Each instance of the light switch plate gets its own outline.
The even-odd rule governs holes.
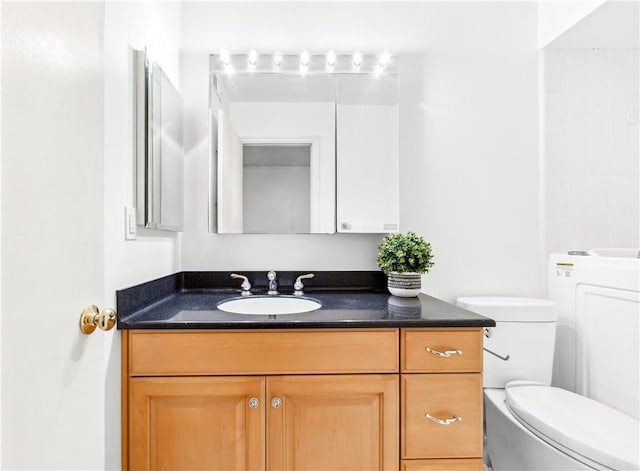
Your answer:
[[[136,208],[129,207],[125,207],[125,240],[135,240],[137,237],[136,210]]]

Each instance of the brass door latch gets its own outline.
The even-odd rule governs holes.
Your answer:
[[[97,327],[105,331],[112,329],[116,323],[116,310],[109,308],[107,308],[100,311],[96,305],[89,305],[82,311],[79,324],[80,324],[80,329],[83,334],[90,334],[94,332]]]

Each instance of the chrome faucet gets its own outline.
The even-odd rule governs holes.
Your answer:
[[[277,295],[280,293],[277,291],[278,287],[277,275],[275,271],[270,271],[267,273],[267,277],[269,281],[268,284],[268,289],[267,294],[270,295]]]
[[[241,285],[241,290],[242,288],[241,295],[244,296],[249,296],[253,293],[250,292],[251,288],[251,285],[247,277],[239,274],[231,273],[231,278],[233,278],[242,279],[243,281]]]
[[[315,275],[312,273],[308,273],[310,274],[302,275],[298,276],[294,284],[294,295],[296,296],[300,296],[304,295],[303,291],[304,285],[302,282],[303,279],[309,279],[314,278]]]

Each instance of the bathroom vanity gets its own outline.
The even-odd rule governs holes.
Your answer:
[[[122,332],[122,461],[124,469],[325,469],[481,470],[482,461],[482,328],[495,325],[493,321],[426,295],[410,299],[392,298],[384,289],[384,275],[374,272],[319,272],[304,295],[319,301],[323,307],[310,313],[282,315],[248,315],[224,313],[215,307],[222,301],[238,294],[228,272],[179,273],[118,292],[119,327]],[[284,285],[293,274],[280,274]],[[265,273],[246,274],[259,280]]]

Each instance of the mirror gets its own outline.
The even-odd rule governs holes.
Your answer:
[[[398,109],[397,73],[328,73],[324,70],[313,73],[259,71],[230,73],[217,56],[211,56],[210,118],[211,122],[210,200],[210,228],[211,232],[255,234],[362,232],[397,232],[398,204]]]
[[[138,225],[148,228],[175,231],[181,231],[183,227],[184,200],[183,175],[182,113],[183,107],[182,99],[178,91],[158,64],[150,62],[145,51],[134,50],[135,110],[136,132],[136,214]]]
[[[337,77],[336,123],[337,133],[336,149],[337,153],[336,177],[337,183],[337,231],[347,233],[386,233],[398,231],[399,208],[399,126],[398,75],[371,76],[361,75],[346,75]]]
[[[212,98],[213,116],[217,123],[217,231],[221,233],[331,233],[335,231],[335,84],[330,76],[297,77],[268,74],[242,75],[225,75],[219,77]]]

